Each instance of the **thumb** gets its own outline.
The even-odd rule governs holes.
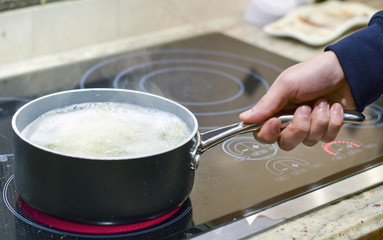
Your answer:
[[[245,112],[241,113],[239,117],[241,121],[251,123],[256,123],[264,121],[271,117],[275,114],[282,110],[288,103],[288,99],[286,91],[280,91],[276,86],[272,86],[269,90],[258,102],[255,106]]]

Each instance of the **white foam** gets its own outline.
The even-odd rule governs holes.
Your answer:
[[[171,113],[129,104],[117,103],[98,103],[87,103],[74,105],[64,108],[51,111],[44,114],[30,124],[22,131],[22,135],[35,144],[63,153],[85,157],[128,157],[158,153],[171,149],[186,140],[190,135],[190,130],[184,122],[179,118]]]

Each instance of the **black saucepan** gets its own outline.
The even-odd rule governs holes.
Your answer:
[[[13,117],[12,125],[15,135],[14,168],[15,186],[22,199],[36,209],[53,216],[73,221],[91,224],[117,224],[141,221],[157,217],[174,209],[185,201],[191,192],[194,182],[194,176],[201,154],[211,147],[234,135],[257,130],[262,124],[250,124],[238,123],[202,134],[198,133],[198,122],[192,113],[180,104],[159,96],[136,91],[117,89],[84,89],[66,91],[44,96],[28,103],[18,110]],[[71,155],[59,153],[39,146],[21,136],[21,131],[30,123],[45,112],[70,105],[87,102],[114,102],[135,104],[170,112],[182,119],[192,131],[186,142],[180,142],[178,146],[167,151],[152,155],[147,155],[131,158],[113,158],[107,159],[78,157]],[[363,121],[365,116],[356,112],[346,112],[345,121]],[[279,117],[284,123],[292,120],[292,114]]]

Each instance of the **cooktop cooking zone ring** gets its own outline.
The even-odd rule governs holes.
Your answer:
[[[382,127],[383,125],[383,117],[382,115],[383,111],[383,107],[376,104],[371,104],[365,109],[364,114],[366,115],[366,119],[364,123],[362,124],[348,123],[344,124],[348,127],[353,128],[371,128]]]
[[[20,220],[36,228],[46,231],[58,234],[76,237],[97,238],[140,237],[141,238],[145,238],[145,234],[150,234],[151,232],[155,232],[156,236],[160,236],[159,230],[169,227],[182,229],[191,224],[192,207],[189,199],[176,209],[157,218],[141,222],[118,225],[89,225],[72,222],[56,218],[45,214],[33,208],[23,201],[18,195],[13,184],[14,177],[12,174],[5,183],[2,193],[4,202],[9,211]]]
[[[196,116],[207,117],[233,114],[237,117],[239,113],[252,107],[259,97],[269,89],[269,83],[255,70],[243,66],[259,65],[262,71],[266,71],[280,73],[282,69],[262,60],[226,52],[192,49],[166,49],[164,50],[154,50],[122,55],[102,61],[89,68],[81,78],[80,83],[80,88],[95,87],[105,87],[124,88],[148,92],[164,96],[178,102],[191,110]],[[223,124],[210,126],[200,125],[200,129],[210,129],[225,125]],[[260,95],[254,94],[255,91]]]
[[[151,81],[149,80],[157,75],[166,73],[187,71],[195,74],[199,72],[205,74],[215,74],[219,77],[226,78],[232,80],[239,87],[238,92],[233,95],[221,100],[210,101],[204,102],[198,102],[178,101],[180,104],[185,105],[197,106],[200,105],[210,105],[223,104],[234,100],[242,95],[244,91],[244,87],[241,81],[233,76],[222,72],[213,70],[208,68],[196,67],[172,67],[164,69],[156,70],[142,77],[139,84],[140,85],[140,89],[146,92],[156,91],[148,88],[153,86],[153,84],[147,83],[148,87],[145,86],[145,83]],[[121,79],[121,74],[116,77],[117,80]],[[219,114],[217,113],[205,113],[210,115]],[[203,113],[193,113],[196,115],[203,115]],[[125,75],[125,71],[121,72]],[[175,60],[179,63],[180,61]]]

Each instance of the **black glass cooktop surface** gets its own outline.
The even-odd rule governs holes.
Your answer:
[[[49,216],[43,216],[44,221],[20,199],[14,187],[13,178],[13,155],[11,119],[14,112],[21,106],[32,99],[50,92],[79,88],[119,88],[130,89],[157,94],[178,102],[192,111],[198,119],[201,132],[238,122],[239,113],[253,106],[269,88],[276,77],[286,68],[296,62],[221,34],[213,33],[156,46],[91,60],[19,76],[14,84],[19,84],[17,93],[12,93],[8,96],[0,96],[0,189],[2,193],[0,204],[0,239],[82,239],[105,238],[128,239],[172,239],[189,238],[226,224],[242,217],[316,189],[327,184],[380,164],[383,144],[383,108],[379,100],[366,109],[367,121],[361,124],[345,124],[336,140],[329,143],[318,144],[311,148],[300,146],[289,152],[281,151],[276,144],[267,145],[256,142],[250,134],[233,137],[205,152],[196,173],[194,188],[188,200],[178,210],[170,216],[149,226],[134,228],[130,227],[104,231],[88,230],[89,226],[65,227],[58,225],[56,220],[49,220]],[[40,87],[39,94],[30,94],[29,88],[37,88],[22,85],[20,79],[26,79],[28,83],[47,81],[46,90],[43,83]],[[58,88],[53,90],[56,80]]]

